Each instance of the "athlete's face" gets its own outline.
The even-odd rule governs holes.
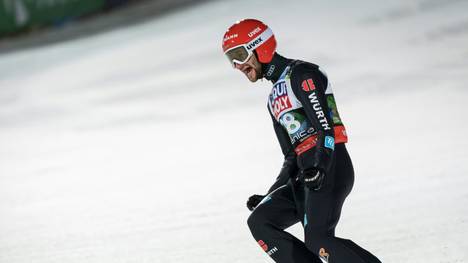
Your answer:
[[[240,70],[251,82],[255,82],[259,79],[261,78],[261,64],[257,59],[255,55],[252,55],[248,61],[243,64],[240,64],[234,63],[236,69]]]

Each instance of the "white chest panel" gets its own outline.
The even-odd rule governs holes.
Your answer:
[[[281,76],[279,80],[274,84],[270,94],[268,98],[268,104],[271,112],[276,120],[279,121],[284,114],[290,111],[295,109],[302,108],[302,105],[293,92],[291,86],[290,79],[288,75],[284,76]],[[289,70],[288,68],[284,71],[286,72]]]

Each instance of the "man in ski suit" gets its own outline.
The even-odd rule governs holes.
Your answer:
[[[352,189],[354,178],[353,166],[345,146],[348,139],[345,128],[339,116],[329,80],[319,66],[304,61],[288,59],[276,53],[276,40],[270,28],[260,21],[253,19],[246,19],[233,24],[223,36],[222,48],[234,68],[238,69],[252,82],[265,78],[274,84],[269,96],[267,105],[284,158],[283,166],[277,179],[265,195],[252,195],[247,202],[247,206],[252,212],[248,220],[249,227],[255,239],[262,248],[275,262],[286,263],[326,262],[339,263],[349,263],[380,262],[376,257],[350,240],[335,237],[335,228],[339,219],[343,202]],[[305,243],[284,230],[298,222],[302,223],[305,233]]]

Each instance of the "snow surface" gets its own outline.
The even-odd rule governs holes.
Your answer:
[[[138,25],[83,39],[0,56],[0,263],[61,262],[179,262],[272,262],[252,239],[245,223],[249,213],[244,204],[249,194],[266,192],[278,173],[283,160],[265,107],[270,85],[267,81],[251,84],[230,66],[220,51],[220,40],[225,29],[234,21],[246,17],[256,17],[268,23],[276,33],[280,54],[321,64],[333,83],[338,106],[350,135],[349,148],[357,175],[353,192],[347,199],[337,231],[338,236],[350,238],[374,253],[385,262],[468,262],[468,127],[467,123],[468,105],[468,0],[332,1],[254,1],[239,0],[208,3]],[[301,227],[296,225],[290,230],[301,237]]]

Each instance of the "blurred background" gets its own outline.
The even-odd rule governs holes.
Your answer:
[[[222,53],[221,40],[226,29],[237,20],[250,17],[262,20],[272,28],[278,41],[278,52],[286,57],[302,59],[321,65],[331,80],[340,113],[350,136],[348,147],[357,173],[354,189],[345,204],[336,235],[351,239],[374,253],[384,262],[468,262],[468,163],[468,126],[466,122],[468,91],[468,0],[333,1],[161,0],[2,0],[0,6],[0,263],[6,262],[272,262],[251,237],[246,222],[249,213],[244,203],[252,193],[264,194],[277,176],[282,164],[282,156],[265,106],[271,83],[263,80],[253,84],[233,69]],[[302,238],[301,227],[296,225],[289,230]]]

